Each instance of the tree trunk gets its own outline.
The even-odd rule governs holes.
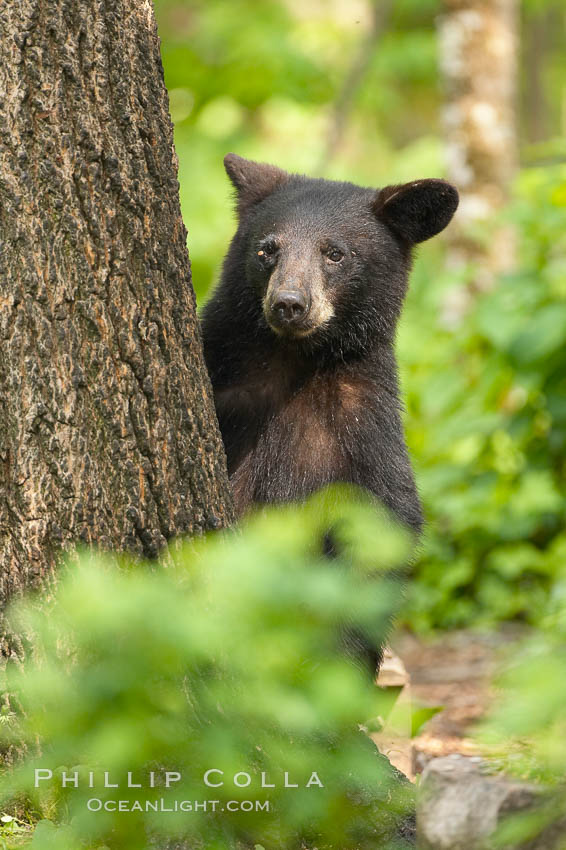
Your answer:
[[[192,534],[229,523],[233,515],[223,452],[202,352],[178,195],[177,164],[151,0],[0,0],[0,471],[0,601],[30,586],[50,584],[59,550],[72,548],[76,541],[153,557],[173,535]]]
[[[554,34],[560,31],[560,26],[554,18],[553,9],[536,7],[528,10],[523,8],[522,12],[523,52],[523,61],[524,75],[522,113],[527,141],[534,144],[546,141],[552,136],[551,127],[551,115],[544,81],[545,66],[552,51]]]
[[[488,222],[508,200],[510,187],[517,168],[516,101],[517,73],[517,0],[443,0],[444,12],[440,20],[440,42],[441,64],[445,89],[445,107],[444,114],[449,178],[457,185],[461,196],[459,211],[452,228],[452,259],[459,263],[475,263],[475,274],[472,289],[489,289],[497,273],[512,266],[514,255],[514,241],[508,229],[498,228],[490,231],[488,239],[476,238],[477,225]]]

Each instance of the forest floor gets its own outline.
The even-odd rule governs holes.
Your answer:
[[[430,759],[456,753],[473,756],[482,756],[481,749],[472,737],[474,725],[483,718],[496,693],[492,681],[499,662],[523,630],[511,627],[494,633],[481,633],[469,631],[447,632],[429,642],[407,632],[398,633],[392,643],[393,656],[386,660],[379,681],[382,685],[406,683],[397,702],[410,704],[413,716],[422,708],[440,708],[437,714],[427,721],[416,736],[411,738],[408,712],[397,712],[398,721],[387,722],[383,732],[373,736],[379,747],[399,769],[412,779],[423,770]]]

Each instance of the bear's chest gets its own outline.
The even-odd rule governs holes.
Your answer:
[[[244,511],[252,502],[265,503],[300,500],[321,487],[332,482],[353,480],[351,466],[358,423],[365,414],[368,402],[365,388],[338,376],[317,376],[295,388],[284,390],[280,384],[270,386],[267,382],[235,386],[229,398],[224,398],[223,432],[227,449],[231,479],[239,512]]]

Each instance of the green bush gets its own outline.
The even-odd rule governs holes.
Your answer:
[[[24,794],[42,818],[30,846],[36,849],[116,848],[141,850],[181,836],[193,847],[229,848],[238,844],[293,847],[309,841],[318,847],[391,846],[400,815],[411,802],[404,786],[358,724],[375,724],[383,709],[379,694],[366,673],[340,652],[340,624],[348,621],[380,640],[400,597],[398,581],[386,572],[406,559],[406,544],[398,532],[376,516],[375,506],[350,500],[348,491],[337,489],[321,494],[304,506],[266,512],[247,522],[244,530],[172,547],[159,567],[85,553],[68,565],[53,602],[23,601],[13,612],[14,629],[33,636],[34,662],[10,672],[9,685],[25,712],[19,722],[1,726],[5,739],[26,740],[31,757],[2,781],[4,799]],[[216,810],[163,813],[143,810],[147,801],[162,801],[171,808],[178,801],[217,800]],[[140,802],[141,811],[88,811],[88,800]],[[343,554],[332,562],[320,556],[322,533],[332,526]],[[171,787],[147,787],[149,770],[161,778],[166,770],[183,774]],[[269,802],[269,811],[228,811],[229,801]],[[224,786],[211,788],[203,785],[203,774],[210,768],[224,770]],[[62,772],[80,774],[79,787],[60,788]],[[54,779],[34,785],[34,769],[52,770]],[[251,775],[249,787],[236,787],[231,777],[241,772]],[[104,770],[119,789],[99,785]],[[128,770],[141,788],[125,788]],[[314,770],[324,785],[306,786]],[[87,787],[89,770],[99,779],[94,788]],[[261,788],[261,772],[277,787]],[[284,788],[285,771],[299,788]]]
[[[524,171],[509,217],[516,228],[520,262],[516,272],[502,277],[491,292],[479,296],[457,331],[446,330],[439,318],[448,280],[454,286],[454,274],[439,281],[425,263],[416,268],[415,288],[410,298],[401,339],[401,361],[407,365],[405,380],[409,403],[409,436],[430,526],[423,554],[416,569],[410,621],[420,627],[450,627],[521,618],[534,623],[543,611],[554,583],[564,573],[566,558],[566,168],[560,167]]]
[[[547,615],[525,640],[513,646],[513,656],[508,658],[495,682],[498,698],[479,730],[478,737],[481,746],[499,758],[501,767],[508,773],[526,780],[538,782],[545,793],[540,806],[512,819],[501,831],[499,846],[516,846],[536,837],[548,828],[552,829],[556,844],[548,839],[539,846],[563,849],[566,823],[566,788],[564,766],[566,762],[566,719],[563,712],[566,699],[566,579],[564,575],[556,583]]]

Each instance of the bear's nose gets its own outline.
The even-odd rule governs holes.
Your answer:
[[[305,295],[301,292],[297,290],[279,290],[274,299],[273,306],[273,310],[280,320],[287,322],[301,319],[306,311],[307,304]]]

